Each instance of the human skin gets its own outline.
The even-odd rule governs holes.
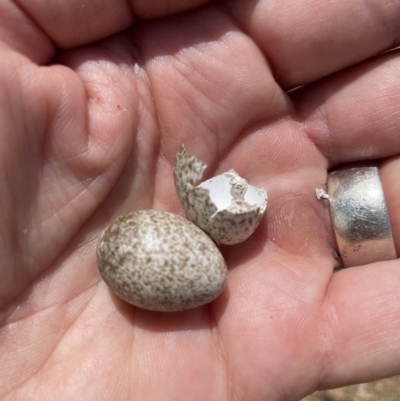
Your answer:
[[[78,1],[0,0],[0,400],[119,400],[264,401],[297,400],[315,390],[366,381],[400,373],[400,264],[397,260],[350,268],[334,274],[336,246],[326,202],[317,200],[314,189],[325,187],[327,171],[342,163],[378,159],[396,245],[400,249],[399,125],[400,61],[397,50],[374,57],[399,45],[400,4],[389,0],[350,1],[260,0],[213,2],[202,0],[96,0]],[[183,142],[188,151],[209,165],[208,176],[233,168],[253,185],[268,188],[268,209],[257,232],[243,244],[221,247],[230,270],[226,291],[212,304],[181,313],[167,314],[143,311],[113,297],[96,270],[95,245],[100,232],[112,219],[125,212],[154,207],[184,215],[174,190],[172,170],[175,154]]]

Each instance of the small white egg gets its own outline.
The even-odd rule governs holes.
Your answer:
[[[163,211],[143,210],[120,216],[107,227],[100,239],[97,248],[98,267],[102,277],[109,287],[120,297],[128,302],[141,308],[158,311],[181,311],[205,304],[215,299],[222,291],[226,283],[227,269],[224,259],[214,242],[199,228],[191,222],[177,215]]]
[[[202,177],[206,164],[189,154],[183,146],[176,156],[174,172],[175,185],[179,199],[189,219],[205,231],[218,243],[230,245],[239,243],[247,239],[257,228],[267,207],[267,194],[265,189],[252,186],[232,169],[227,172],[194,186]]]

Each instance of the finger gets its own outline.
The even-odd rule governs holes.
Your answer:
[[[210,1],[211,0],[154,0],[150,2],[147,0],[130,0],[131,6],[136,16],[147,19],[152,18],[156,18],[174,14],[185,11],[193,9]]]
[[[380,169],[380,175],[385,195],[393,237],[398,257],[400,254],[400,187],[399,181],[400,165],[400,156],[395,156],[397,157],[390,158],[382,162]]]
[[[54,55],[54,46],[48,38],[29,17],[29,16],[20,9],[15,2],[9,1],[2,1],[0,4],[0,40],[6,44],[11,48],[21,53],[36,63],[41,64],[51,59]]]
[[[331,167],[341,163],[388,157],[400,153],[400,142],[398,138],[398,128],[400,124],[400,114],[398,107],[400,100],[400,82],[399,75],[400,65],[399,52],[392,52],[325,80],[319,84],[293,95],[293,99],[303,128],[308,135],[328,160]]]
[[[351,383],[371,381],[376,379],[394,375],[400,373],[400,345],[399,341],[400,329],[400,295],[398,290],[400,282],[400,268],[398,260],[384,263],[377,263],[367,266],[350,268],[333,275],[329,286],[322,316],[324,323],[320,334],[321,342],[318,350],[320,362],[320,388],[335,387],[346,385]]]
[[[65,48],[69,48],[88,43],[101,39],[123,30],[130,26],[133,20],[133,13],[130,8],[129,3],[121,0],[117,1],[100,1],[92,0],[88,1],[83,4],[77,0],[65,2],[57,2],[21,0],[18,7],[22,10],[18,23],[28,22],[34,32],[43,32],[56,47]],[[25,43],[28,39],[18,36],[13,24],[8,31],[8,36],[13,36],[15,41],[19,43]],[[3,19],[7,16],[3,14],[0,18],[0,25]],[[7,8],[11,9],[13,4],[7,5]]]
[[[378,53],[396,46],[398,42],[399,28],[400,4],[389,0],[359,1],[308,1],[255,0],[247,1],[234,0],[225,2],[239,23],[257,43],[266,55],[272,66],[276,79],[285,89],[308,83],[366,59]]]
[[[191,9],[207,2],[209,0],[159,0],[155,1],[139,0],[124,1],[90,0],[83,3],[78,0],[74,0],[66,2],[55,2],[32,0],[20,0],[17,7],[11,0],[7,0],[0,7],[0,40],[3,40],[12,47],[23,52],[26,56],[32,56],[33,61],[49,61],[54,49],[50,47],[52,42],[57,47],[65,49],[87,44],[104,38],[128,28],[133,22],[135,17],[144,18],[153,18],[172,14]]]

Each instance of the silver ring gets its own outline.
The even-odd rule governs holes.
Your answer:
[[[358,266],[378,261],[391,260],[397,257],[382,185],[379,176],[379,170],[376,164],[367,165],[340,169],[329,173],[327,182],[331,217],[341,259],[344,267]]]

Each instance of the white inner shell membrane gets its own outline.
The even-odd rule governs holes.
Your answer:
[[[208,189],[211,202],[216,206],[217,211],[214,215],[220,211],[229,207],[233,199],[240,199],[251,205],[257,206],[261,206],[265,203],[266,195],[265,189],[260,189],[250,185],[233,170],[229,170],[229,171],[205,181],[196,187],[201,188]]]

